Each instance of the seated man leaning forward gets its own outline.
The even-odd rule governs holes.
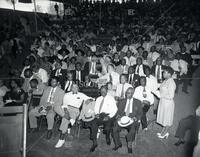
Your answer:
[[[118,150],[118,148],[122,147],[122,144],[120,140],[120,135],[119,135],[122,128],[124,128],[128,130],[128,134],[126,135],[126,139],[128,143],[128,153],[132,153],[132,144],[135,139],[136,132],[139,126],[139,122],[141,118],[143,111],[142,113],[142,108],[141,101],[140,101],[137,99],[133,98],[134,90],[134,88],[130,87],[129,87],[126,92],[126,98],[119,101],[118,104],[118,111],[116,115],[116,121],[115,125],[113,129],[113,137],[115,145],[116,146],[112,149],[114,150]]]
[[[56,106],[54,109],[56,113],[62,117],[61,125],[60,126],[61,134],[59,139],[56,145],[55,144],[55,148],[59,148],[62,147],[65,142],[65,135],[68,129],[69,124],[71,123],[72,127],[73,125],[77,119],[80,113],[79,111],[81,106],[85,100],[92,99],[94,98],[89,97],[86,95],[80,92],[77,84],[73,84],[72,87],[71,92],[65,94],[63,100],[63,105],[61,106]]]
[[[52,135],[52,131],[54,123],[54,119],[55,113],[53,109],[56,106],[61,106],[64,95],[64,91],[59,87],[58,86],[58,78],[56,77],[52,77],[50,81],[51,86],[48,87],[44,92],[40,100],[40,102],[39,106],[36,107],[31,110],[30,109],[29,116],[30,128],[35,129],[37,128],[37,117],[41,116],[42,115],[46,115],[48,128],[47,137],[47,139],[50,139]]]
[[[107,90],[107,86],[102,86],[101,89],[101,96],[96,99],[96,101],[94,109],[95,115],[95,119],[89,122],[91,124],[89,125],[91,132],[91,139],[93,142],[93,144],[90,150],[90,152],[94,152],[97,146],[97,135],[99,126],[103,125],[105,134],[106,136],[106,141],[107,145],[110,145],[111,143],[110,138],[110,134],[113,126],[114,118],[115,115],[117,111],[116,101],[115,101],[114,97],[111,96],[107,94],[108,88]]]

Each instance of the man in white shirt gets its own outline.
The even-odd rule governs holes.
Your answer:
[[[38,63],[36,63],[32,65],[31,68],[33,71],[34,75],[38,77],[42,82],[42,83],[47,84],[48,84],[49,77],[47,71],[41,68],[40,68]]]
[[[126,63],[126,59],[123,58],[121,61],[121,64],[120,65],[116,67],[116,72],[119,74],[127,74],[128,73],[128,69],[129,67]]]
[[[147,67],[145,71],[146,77],[146,86],[151,92],[152,94],[153,92],[154,98],[154,111],[155,113],[158,107],[159,99],[157,95],[158,89],[160,86],[160,85],[157,80],[157,78],[152,75],[151,74],[151,70],[148,66],[148,69]]]
[[[117,85],[116,93],[115,94],[115,98],[117,101],[121,99],[124,99],[125,97],[126,90],[130,87],[132,87],[132,85],[128,83],[127,82],[127,78],[126,74],[121,74],[120,77],[120,84]]]
[[[112,129],[115,113],[116,115],[117,110],[117,106],[114,97],[107,95],[107,90],[108,92],[107,86],[102,86],[101,89],[101,96],[96,99],[95,108],[94,107],[95,114],[95,118],[91,123],[90,128],[91,126],[91,138],[93,142],[93,144],[90,150],[90,152],[96,151],[95,150],[97,146],[97,137],[98,127],[103,124],[106,137],[106,141],[107,145],[110,145],[111,143],[110,138],[110,134]]]
[[[109,82],[112,82],[113,86],[114,91],[115,90],[120,81],[119,80],[120,75],[118,73],[114,71],[114,65],[113,64],[109,64],[107,67],[107,69],[108,73],[98,79],[106,79],[108,83]]]
[[[135,74],[138,74],[140,76],[145,76],[145,72],[144,74],[146,68],[149,66],[143,64],[143,58],[139,57],[138,57],[136,61],[137,63],[137,64],[133,66],[135,70]]]
[[[128,149],[128,153],[132,153],[132,143],[135,139],[135,136],[139,126],[139,123],[137,123],[141,120],[142,112],[142,108],[141,101],[133,97],[134,92],[134,88],[131,88],[131,87],[127,89],[126,93],[126,97],[125,99],[121,99],[118,103],[118,111],[116,115],[116,121],[118,121],[122,118],[120,117],[126,116],[130,117],[133,121],[133,123],[127,126],[123,127],[124,128],[128,130],[128,134],[126,136],[127,143]],[[122,147],[122,144],[120,140],[120,132],[122,128],[117,122],[113,129],[113,136],[115,145],[116,146],[112,149],[116,151],[117,150],[121,147]]]
[[[63,98],[63,102],[62,106],[58,106],[54,108],[55,112],[62,117],[61,125],[60,126],[61,134],[59,139],[56,145],[55,144],[55,148],[59,148],[62,147],[65,142],[65,135],[68,129],[69,124],[71,123],[72,127],[80,114],[79,110],[84,101],[89,100],[87,99],[92,99],[92,98],[80,92],[78,92],[79,89],[77,84],[73,84],[72,87],[72,91],[68,93],[65,94]]]
[[[136,63],[136,59],[133,55],[132,57],[132,52],[131,51],[127,51],[126,56],[123,58],[126,60],[126,64],[129,66],[135,65]]]
[[[147,130],[147,121],[146,114],[148,111],[150,107],[154,102],[154,97],[150,90],[146,86],[146,77],[142,76],[141,78],[140,76],[140,83],[141,85],[136,88],[133,97],[141,101],[142,102],[143,110],[143,114],[141,118],[142,129]]]

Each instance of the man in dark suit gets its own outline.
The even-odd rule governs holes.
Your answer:
[[[132,85],[134,87],[140,86],[139,85],[140,76],[137,74],[135,74],[135,71],[133,66],[130,66],[128,69],[128,83]]]
[[[157,58],[156,63],[157,64],[152,67],[152,75],[156,77],[158,81],[158,83],[161,83],[163,81],[163,77],[162,73],[164,68],[164,65],[162,65],[162,60],[159,56],[159,58]]]
[[[62,68],[62,62],[59,60],[57,60],[55,64],[55,71],[54,69],[51,73],[51,77],[56,77],[54,76],[58,77],[60,84],[62,89],[64,89],[66,79],[67,71],[63,69]]]
[[[79,85],[81,81],[82,82],[83,82],[85,77],[85,73],[82,69],[81,71],[82,66],[80,62],[77,62],[75,66],[75,70],[72,70],[71,72],[73,75],[73,81],[78,83]]]
[[[142,109],[142,105],[140,100],[133,98],[134,90],[135,89],[131,87],[127,89],[126,94],[126,98],[119,101],[118,104],[118,111],[116,115],[116,123],[113,129],[113,137],[115,145],[116,146],[112,149],[114,150],[118,150],[118,148],[122,147],[122,144],[120,140],[120,135],[119,135],[122,128],[117,122],[121,117],[126,116],[130,117],[133,121],[133,123],[125,127],[124,128],[128,130],[128,133],[126,137],[128,144],[128,153],[132,153],[132,144],[135,139],[135,136],[139,126],[139,122],[141,118],[143,112]]]
[[[138,57],[136,61],[136,65],[133,65],[134,71],[135,69],[135,74],[138,74],[140,76],[145,76],[145,71],[148,66],[143,64],[143,59],[140,57]]]

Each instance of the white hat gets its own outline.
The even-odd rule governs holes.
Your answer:
[[[118,122],[119,126],[124,127],[128,126],[133,123],[133,119],[131,119],[131,118],[127,116],[125,116],[121,117],[121,118]]]

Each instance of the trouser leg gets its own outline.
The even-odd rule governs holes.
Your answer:
[[[38,108],[33,108],[35,109],[30,110],[29,114],[29,118],[30,128],[37,128],[37,117],[41,116],[42,115],[38,112]]]
[[[128,143],[129,142],[133,142],[135,139],[136,133],[139,123],[135,122],[129,126],[128,129],[128,133],[126,137]]]
[[[55,112],[52,110],[50,110],[47,114],[46,116],[47,120],[48,130],[52,130],[53,128],[54,122]]]
[[[113,129],[113,136],[114,142],[116,147],[117,146],[121,145],[120,135],[121,127],[117,124],[116,124]]]
[[[181,120],[179,123],[179,125],[176,132],[175,137],[182,138],[184,138],[186,131],[191,128],[191,125],[193,125],[193,118],[194,117],[190,116],[186,118]]]
[[[142,129],[147,128],[147,119],[146,114],[148,111],[150,107],[150,105],[145,105],[143,108],[143,114],[141,118]]]

